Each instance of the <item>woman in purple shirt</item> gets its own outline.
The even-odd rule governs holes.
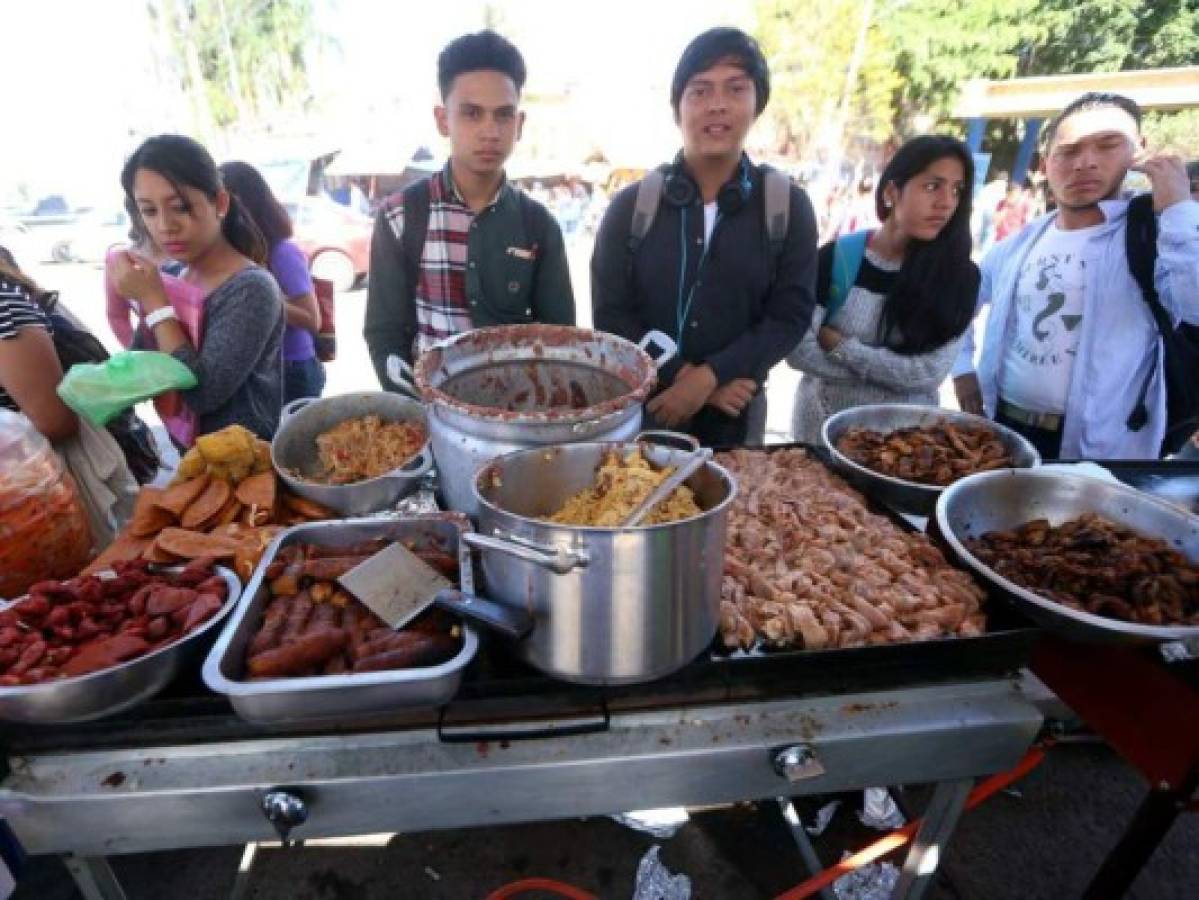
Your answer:
[[[283,339],[284,381],[284,404],[305,397],[320,397],[326,378],[323,365],[317,357],[314,337],[320,328],[320,314],[306,256],[291,239],[293,232],[291,219],[258,170],[244,162],[234,161],[221,164],[220,171],[225,187],[236,196],[262,232],[269,248],[268,268],[278,284],[286,303],[286,327]]]

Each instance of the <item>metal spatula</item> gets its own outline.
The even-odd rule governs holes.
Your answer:
[[[455,588],[451,582],[398,541],[388,546],[338,578],[338,583],[394,629],[401,628],[431,606],[435,605],[489,629],[515,639],[523,638],[532,630],[533,620],[527,612],[463,593]]]

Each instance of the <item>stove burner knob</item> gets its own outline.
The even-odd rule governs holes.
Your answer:
[[[283,847],[290,847],[294,842],[289,840],[290,830],[303,824],[308,819],[308,806],[302,795],[297,791],[276,789],[268,792],[263,796],[261,803],[262,812],[278,833]]]
[[[773,757],[773,768],[778,775],[792,783],[824,774],[824,768],[818,759],[814,748],[807,744],[796,744],[778,751]]]

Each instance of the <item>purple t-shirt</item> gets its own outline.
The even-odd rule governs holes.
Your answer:
[[[290,240],[283,240],[275,244],[269,253],[268,267],[279,286],[285,300],[315,292],[309,271],[306,257],[296,244]],[[288,324],[285,329],[283,340],[283,358],[287,361],[302,361],[315,357],[315,344],[313,335],[306,329]]]

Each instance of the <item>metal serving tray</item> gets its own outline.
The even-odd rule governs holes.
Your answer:
[[[210,653],[203,667],[203,679],[211,690],[226,695],[239,717],[258,724],[310,721],[333,721],[408,707],[444,705],[457,691],[465,669],[478,652],[479,640],[475,631],[464,624],[462,649],[454,658],[438,666],[379,672],[250,681],[242,680],[246,649],[255,632],[270,595],[265,579],[266,569],[284,547],[302,542],[330,547],[345,547],[376,539],[412,541],[417,548],[430,546],[459,555],[461,589],[470,594],[475,590],[469,550],[458,538],[470,525],[463,515],[436,514],[402,519],[356,519],[311,523],[292,527],[280,533],[265,552],[239,604]]]
[[[1199,559],[1199,517],[1165,500],[1125,485],[1055,470],[1004,470],[978,474],[951,485],[940,498],[936,512],[937,525],[957,557],[1045,628],[1077,641],[1153,643],[1199,637],[1199,626],[1157,626],[1132,623],[1069,608],[1002,577],[971,553],[964,541],[991,531],[1010,529],[1042,517],[1057,525],[1086,513],[1095,513],[1136,532],[1165,540],[1192,560]]]
[[[888,433],[902,428],[932,426],[943,420],[961,427],[985,428],[993,431],[1012,455],[1016,468],[1030,468],[1041,464],[1039,454],[1030,442],[1011,429],[982,417],[949,409],[908,404],[876,404],[850,408],[833,415],[824,422],[822,438],[835,470],[854,486],[872,498],[901,512],[930,517],[944,488],[889,476],[862,465],[841,452],[836,444],[850,428],[860,427],[879,432]]]
[[[877,687],[925,683],[965,678],[1001,677],[1026,666],[1042,633],[1018,611],[1001,602],[1002,594],[989,582],[976,578],[976,582],[988,593],[984,606],[988,622],[984,634],[974,637],[944,637],[931,640],[816,650],[797,648],[772,649],[762,643],[748,650],[728,650],[717,634],[708,658],[744,678],[759,676],[770,680],[791,679],[805,691],[849,691],[864,684]],[[787,449],[803,449],[810,457],[843,478],[845,473],[836,468],[826,447],[793,442],[746,449],[766,453]],[[861,486],[845,478],[849,485],[862,493],[869,507],[909,534],[920,530],[899,512],[864,491]],[[928,537],[942,550],[950,564],[965,569],[933,532]]]
[[[221,609],[198,629],[170,645],[113,667],[84,675],[37,684],[0,688],[0,719],[19,722],[52,724],[87,721],[123,711],[158,693],[171,682],[184,665],[198,659],[216,631],[216,623],[224,619],[239,601],[241,583],[233,571],[217,566],[214,571],[226,580],[228,595]],[[113,571],[98,572],[100,578],[116,577]],[[27,598],[20,598],[5,607],[18,605]],[[181,571],[183,567],[174,567],[166,571]]]

